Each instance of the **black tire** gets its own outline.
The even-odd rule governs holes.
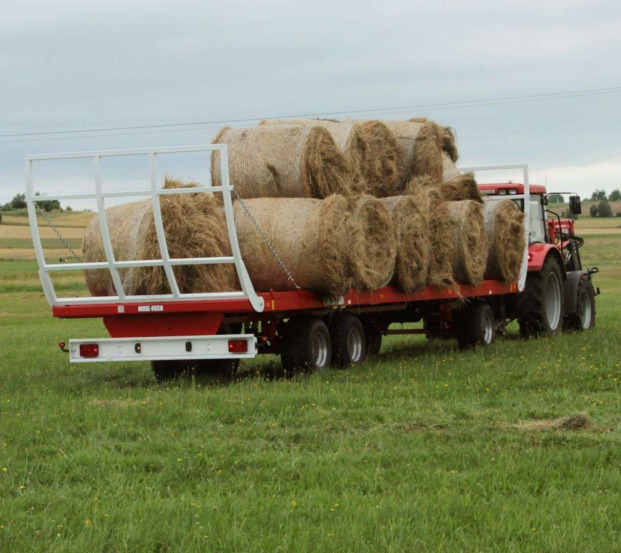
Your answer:
[[[166,361],[159,360],[151,362],[152,371],[158,383],[159,383],[178,378],[187,371],[188,367],[186,362],[177,360],[171,361]]]
[[[286,373],[290,375],[301,370],[311,372],[330,367],[332,352],[330,335],[325,322],[316,316],[302,315],[293,318],[285,325],[281,342],[281,361]]]
[[[483,302],[476,302],[462,308],[456,315],[456,334],[459,349],[463,350],[477,346],[488,346],[495,342],[496,336],[496,328],[493,311],[489,305]]]
[[[351,313],[342,312],[335,315],[330,325],[330,332],[332,348],[332,364],[337,367],[342,368],[361,364],[365,360],[367,347],[366,346],[365,332],[362,324],[359,318]]]
[[[576,312],[565,315],[565,325],[570,329],[582,331],[590,330],[595,327],[595,293],[591,282],[585,278],[581,278],[578,283],[577,289]]]
[[[548,257],[540,271],[528,274],[524,291],[517,298],[517,311],[520,334],[525,338],[543,335],[551,336],[562,330],[563,322],[564,302],[562,272],[558,262],[553,257]]]

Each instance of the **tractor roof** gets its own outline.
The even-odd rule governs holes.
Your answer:
[[[481,192],[490,195],[499,195],[524,194],[524,185],[520,183],[512,183],[507,183],[479,184],[478,187]],[[536,184],[530,184],[530,194],[545,194],[546,190],[544,186]]]

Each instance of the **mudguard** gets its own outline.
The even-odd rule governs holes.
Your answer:
[[[565,313],[574,313],[577,309],[577,294],[578,284],[581,278],[586,278],[586,271],[579,270],[581,271],[569,271],[566,273],[567,279],[564,283],[563,287],[564,289],[564,309]]]
[[[528,272],[536,272],[541,270],[548,255],[555,256],[560,265],[563,276],[566,279],[566,275],[563,261],[557,247],[552,244],[538,242],[530,245],[528,251]]]

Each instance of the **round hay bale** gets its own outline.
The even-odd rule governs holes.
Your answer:
[[[523,260],[524,240],[524,213],[510,200],[491,200],[483,203],[483,209],[486,233],[489,248],[485,273],[485,278],[501,280],[506,283],[515,282],[518,278]]]
[[[347,162],[328,131],[318,126],[309,127],[281,125],[266,126],[244,129],[223,128],[212,142],[229,145],[229,162],[230,180],[243,198],[270,197],[291,197],[324,198],[334,193],[349,195],[352,191],[352,179]],[[212,156],[212,183],[217,186],[221,184],[220,165],[220,156],[216,151]]]
[[[431,179],[418,177],[411,181],[414,194],[422,209],[428,213],[428,232],[431,248],[427,285],[442,289],[451,289],[458,292],[452,269],[452,261],[455,256],[455,246],[451,227],[449,223],[449,214],[447,203],[443,201],[440,191],[434,186],[424,185],[425,182],[431,182]],[[413,183],[423,183],[420,187]]]
[[[411,118],[408,122],[421,123],[428,123],[433,126],[433,131],[436,136],[438,141],[441,145],[442,150],[449,155],[450,159],[455,163],[459,158],[458,150],[456,144],[456,136],[454,130],[450,127],[444,127],[423,117],[419,118]]]
[[[205,193],[160,196],[161,212],[170,258],[231,256],[231,251],[222,204],[216,197]],[[149,200],[107,208],[106,213],[114,255],[118,261],[161,259],[159,244],[157,239],[153,211]],[[180,291],[184,293],[232,291],[239,289],[235,268],[232,264],[174,266],[174,270]],[[171,292],[163,267],[141,267],[119,270],[125,291],[129,295],[154,294],[166,294]],[[98,218],[94,216],[87,228],[83,244],[83,258],[85,262],[106,261]],[[109,270],[86,270],[84,276],[91,295],[97,296],[116,295]],[[194,183],[185,183],[167,178],[164,188],[194,187]]]
[[[442,144],[437,134],[437,126],[433,123],[424,120],[419,122],[387,121],[382,121],[387,128],[392,132],[399,147],[401,174],[402,190],[413,176],[429,175],[440,179],[442,175]]]
[[[300,198],[260,198],[243,201],[301,289],[308,289],[334,297],[342,296],[350,287],[349,264],[350,230],[351,216],[347,200],[341,195],[333,195],[323,200]],[[266,245],[246,211],[236,202],[235,207],[235,221],[241,252],[250,277],[257,291],[275,291],[295,290],[295,286]]]
[[[450,201],[473,200],[479,202],[483,201],[477,185],[473,172],[461,173],[457,168],[447,153],[443,153],[443,176],[442,183],[439,185],[445,201]]]
[[[385,198],[380,200],[390,213],[395,228],[397,247],[397,253],[395,271],[395,278],[396,284],[403,292],[412,292],[424,287],[427,281],[431,252],[430,242],[428,230],[429,221],[426,205],[413,195],[402,195]]]
[[[487,261],[488,249],[482,204],[471,200],[446,202],[449,214],[449,221],[455,246],[455,255],[452,262],[453,274],[457,281],[465,284],[478,285],[483,279]]]
[[[379,197],[386,197],[399,194],[403,189],[401,162],[401,157],[396,139],[392,133],[382,121],[353,119],[346,122],[359,125],[366,140],[366,154],[363,160],[364,174],[369,194]]]
[[[391,217],[385,206],[377,199],[369,195],[364,195],[350,201],[352,216],[348,240],[348,248],[350,259],[350,269],[352,276],[352,287],[360,289],[371,290],[379,288],[388,284],[394,274],[397,250],[395,231]]]
[[[266,126],[281,125],[312,127],[318,126],[323,128],[329,132],[338,148],[343,152],[351,174],[352,183],[351,192],[354,194],[362,194],[367,192],[367,186],[364,169],[364,161],[367,155],[367,145],[365,136],[359,124],[348,123],[330,120],[264,120],[259,123]]]

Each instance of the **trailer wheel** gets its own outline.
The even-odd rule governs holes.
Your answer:
[[[524,291],[517,298],[517,310],[520,333],[524,338],[540,335],[552,335],[561,330],[563,321],[563,308],[564,300],[561,268],[554,258],[548,257],[540,271],[528,274]]]
[[[495,341],[496,335],[496,329],[493,311],[488,304],[481,302],[476,302],[464,308],[457,313],[456,321],[457,339],[459,349],[464,350],[476,346],[489,346]]]
[[[565,323],[571,329],[584,331],[594,328],[595,324],[595,294],[591,282],[582,277],[578,282],[577,293],[577,307],[576,312],[565,315]]]
[[[378,325],[375,324],[364,316],[361,316],[360,318],[364,331],[366,350],[366,355],[375,355],[379,354],[381,348],[383,335]]]
[[[287,374],[292,374],[298,370],[305,370],[311,372],[326,368],[330,365],[332,353],[330,334],[324,321],[315,316],[303,315],[292,318],[285,326],[281,342],[281,358],[282,364]]]
[[[365,332],[362,323],[358,317],[350,313],[342,312],[334,316],[330,326],[330,332],[332,347],[332,364],[340,368],[360,364],[365,360],[367,347],[365,337]]]
[[[187,363],[183,361],[166,361],[159,360],[151,362],[152,371],[158,383],[160,383],[180,377],[188,368]]]

